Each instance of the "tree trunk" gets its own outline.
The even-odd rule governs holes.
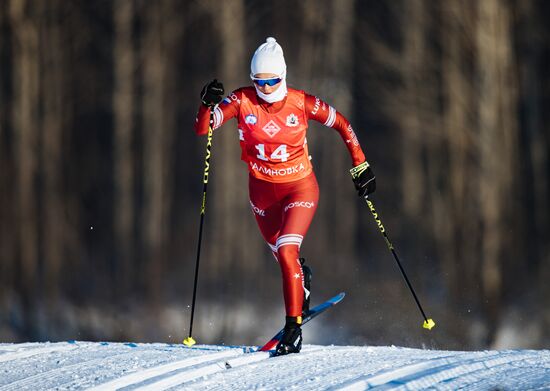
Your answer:
[[[337,132],[311,120],[309,127],[307,140],[312,162],[320,187],[320,198],[316,215],[303,247],[308,252],[303,254],[310,259],[309,264],[323,274],[336,284],[348,277],[356,259],[355,253],[358,221],[358,208],[363,206],[353,196],[353,185],[349,176],[351,160],[345,145]],[[307,1],[301,2],[303,17],[303,31],[296,59],[287,59],[287,63],[296,64],[288,73],[295,76],[298,89],[304,89],[307,93],[318,96],[345,116],[353,126],[353,90],[352,85],[353,63],[353,31],[355,20],[355,0],[348,0],[337,2],[323,2],[321,7],[317,1]],[[368,141],[360,139],[366,155],[368,157]]]
[[[142,53],[144,90],[143,95],[143,121],[144,193],[143,222],[145,226],[144,238],[145,248],[145,282],[152,301],[158,308],[162,285],[167,267],[167,249],[170,226],[169,212],[172,205],[172,187],[174,159],[172,145],[176,125],[175,116],[177,102],[174,97],[175,89],[173,82],[176,70],[174,60],[170,57],[177,48],[176,44],[183,31],[174,9],[175,2],[167,0],[146,5],[148,15],[145,21],[145,33]]]
[[[17,234],[14,230],[13,224],[16,220],[14,212],[15,196],[16,191],[13,181],[15,177],[14,158],[12,135],[13,131],[11,118],[12,106],[11,86],[12,74],[11,33],[8,15],[9,2],[0,2],[0,67],[1,71],[0,76],[0,298],[13,288],[14,274],[16,263],[16,251],[15,247]]]
[[[145,32],[142,55],[143,65],[143,121],[144,195],[143,218],[142,223],[144,227],[144,267],[142,271],[145,285],[147,289],[148,297],[156,304],[158,303],[161,278],[161,271],[164,265],[163,249],[166,230],[166,222],[164,218],[165,202],[166,167],[165,160],[167,156],[165,146],[167,129],[165,125],[164,109],[165,97],[165,59],[163,55],[162,28],[163,30],[162,12],[163,2],[149,4],[145,24]]]
[[[318,223],[330,225],[331,236],[323,249],[325,256],[318,260],[313,260],[312,264],[321,265],[339,278],[334,283],[348,281],[350,271],[357,261],[355,254],[359,215],[358,210],[365,207],[355,198],[354,189],[348,172],[352,166],[351,159],[344,142],[333,129],[324,128],[318,131],[324,133],[318,140],[318,148],[322,149],[323,162],[318,173],[323,178],[326,186],[320,198],[324,206],[325,217],[329,220],[325,223],[319,219]],[[336,2],[329,2],[328,8],[331,12],[326,17],[328,32],[326,43],[317,41],[316,45],[321,47],[321,57],[316,60],[323,71],[323,75],[318,75],[321,79],[317,80],[317,71],[307,76],[319,84],[321,97],[347,118],[353,127],[354,122],[353,101],[353,30],[355,23],[355,0],[344,0]],[[367,137],[360,139],[365,155],[369,157],[369,145]]]
[[[425,47],[426,11],[424,0],[412,0],[406,2],[404,11],[406,22],[404,34],[403,74],[405,79],[405,91],[408,108],[404,113],[401,126],[402,138],[401,144],[402,148],[402,169],[403,207],[405,212],[410,216],[418,216],[422,214],[422,206],[425,195],[423,193],[425,188],[422,161],[422,152],[423,138],[422,129],[426,126],[420,117],[422,109],[419,105],[419,96],[422,96],[422,77],[427,65],[424,59],[428,54]]]
[[[482,227],[482,285],[489,328],[488,343],[492,342],[500,313],[503,288],[503,275],[506,258],[513,258],[514,238],[509,236],[510,222],[514,220],[511,209],[517,209],[514,203],[514,183],[516,162],[517,130],[514,113],[516,109],[516,84],[514,78],[511,41],[511,15],[508,3],[498,0],[487,0],[477,3],[478,21],[476,34],[477,52],[477,68],[479,83],[479,145],[480,167],[479,178]]]
[[[10,15],[14,40],[13,63],[13,122],[15,137],[15,145],[17,164],[17,173],[15,181],[17,203],[16,208],[17,222],[14,227],[17,231],[18,236],[19,270],[19,290],[22,294],[24,309],[26,334],[32,338],[37,326],[33,321],[34,301],[37,290],[38,242],[36,195],[35,181],[37,173],[37,140],[38,136],[37,131],[40,127],[38,116],[39,94],[39,38],[37,25],[33,17],[33,6],[26,0],[12,0],[10,4]]]
[[[59,21],[55,16],[60,4],[59,0],[51,0],[41,8],[45,18],[43,34],[42,69],[41,76],[43,88],[43,121],[41,165],[44,180],[42,234],[44,254],[44,283],[51,302],[58,296],[64,244],[63,233],[66,229],[61,178],[63,171],[61,152],[62,144],[62,135],[64,127],[64,57],[61,26]]]
[[[222,128],[214,132],[211,163],[212,181],[209,185],[208,204],[212,213],[209,217],[207,234],[212,247],[208,261],[212,266],[214,281],[223,279],[227,276],[240,280],[234,284],[239,286],[243,278],[258,266],[257,244],[262,242],[262,238],[256,230],[248,200],[248,179],[246,167],[239,161],[240,151],[236,126],[233,120]],[[248,54],[245,54],[244,5],[243,0],[232,0],[230,6],[219,8],[218,1],[211,1],[206,3],[214,24],[219,26],[218,36],[220,40],[220,62],[218,66],[220,77],[227,89],[227,95],[245,80],[248,73]],[[223,297],[225,293],[222,288],[218,292],[218,297]],[[244,238],[251,238],[250,242],[243,244]],[[251,266],[251,271],[244,266]],[[219,287],[228,286],[222,283]],[[248,245],[252,251],[248,252]]]
[[[134,169],[134,134],[135,100],[134,73],[136,60],[133,37],[133,30],[135,7],[133,0],[115,1],[114,7],[115,42],[114,47],[114,78],[113,101],[115,139],[114,144],[114,165],[115,187],[114,202],[115,206],[114,225],[116,240],[116,262],[114,279],[117,293],[116,297],[124,297],[124,293],[130,293],[130,286],[133,279],[134,242],[135,206],[134,194],[135,190]]]
[[[475,125],[472,121],[475,111],[473,104],[471,76],[468,74],[466,65],[469,54],[472,37],[464,34],[464,31],[471,31],[474,27],[470,21],[472,8],[471,3],[461,3],[457,1],[450,1],[443,4],[443,22],[442,41],[443,94],[445,101],[443,136],[448,146],[447,199],[446,206],[447,212],[441,211],[440,217],[449,225],[440,255],[444,264],[445,276],[454,303],[461,306],[466,302],[475,302],[480,293],[478,289],[479,263],[478,228],[476,193],[476,183],[470,174],[475,168],[469,156],[474,146],[473,142]]]

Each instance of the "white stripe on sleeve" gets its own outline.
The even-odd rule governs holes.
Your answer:
[[[336,120],[336,111],[333,107],[329,105],[329,112],[328,117],[324,124],[324,125],[328,127],[332,127],[334,124]]]
[[[223,116],[223,112],[217,105],[214,111],[214,120],[213,129],[220,127],[223,122],[224,114]]]

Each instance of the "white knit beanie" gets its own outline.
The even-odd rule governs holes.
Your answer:
[[[268,37],[264,43],[258,47],[253,56],[251,62],[251,78],[253,78],[255,74],[264,73],[273,73],[284,79],[286,75],[286,65],[282,48],[273,37]]]

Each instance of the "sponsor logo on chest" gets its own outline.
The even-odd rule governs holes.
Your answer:
[[[295,127],[299,125],[299,121],[298,116],[293,113],[292,113],[288,115],[286,119],[286,125],[290,127]]]
[[[279,176],[285,176],[299,173],[307,169],[303,163],[289,167],[281,168],[277,168],[267,167],[262,165],[255,162],[250,161],[249,164],[252,170],[257,171],[263,174],[274,177]]]
[[[245,118],[245,123],[248,124],[255,125],[257,122],[257,117],[253,114],[248,114]]]
[[[282,129],[272,120],[270,120],[267,124],[263,126],[262,130],[272,138]]]
[[[272,118],[261,128],[270,138],[272,138],[283,129],[279,126]],[[291,128],[300,126],[300,121],[299,116],[291,112],[286,118],[285,126]],[[244,120],[245,124],[253,126],[257,125],[261,126],[261,120],[258,125],[258,117],[252,113],[245,116]]]

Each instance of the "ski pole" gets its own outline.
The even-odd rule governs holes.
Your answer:
[[[200,216],[199,234],[198,236],[197,253],[194,278],[194,284],[192,302],[189,335],[183,342],[186,346],[192,346],[197,342],[193,339],[192,334],[193,324],[195,308],[199,268],[202,238],[202,234],[206,207],[206,200],[209,171],[213,133],[213,118],[214,110],[211,106],[210,110],[209,129],[208,129],[206,150],[205,163],[203,178],[203,193]]]
[[[384,227],[378,214],[375,209],[373,202],[369,200],[367,194],[364,198],[376,222],[379,229],[382,234],[387,245],[389,249],[393,255],[405,280],[424,319],[423,327],[430,330],[436,325],[433,319],[427,317],[423,309],[411,284],[403,268],[392,243],[391,243]]]

